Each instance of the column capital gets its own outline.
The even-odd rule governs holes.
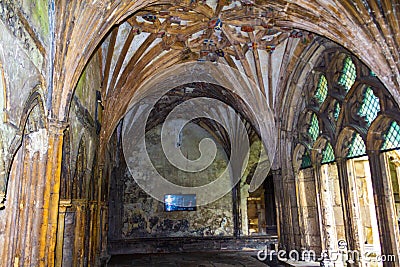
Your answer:
[[[70,207],[72,205],[71,200],[72,199],[61,199],[59,203],[59,206],[62,207]]]
[[[69,127],[69,123],[64,121],[60,121],[55,119],[50,119],[48,122],[48,130],[53,133],[56,134],[62,135],[65,130]]]
[[[61,213],[66,212],[66,210],[67,208],[72,206],[71,201],[72,200],[66,199],[62,199],[64,200],[60,200],[59,205],[59,210]]]
[[[276,169],[271,169],[271,172],[274,177],[275,175],[278,176],[282,175],[282,169],[280,168]]]

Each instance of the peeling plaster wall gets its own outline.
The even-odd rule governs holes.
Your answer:
[[[39,39],[44,43],[46,47],[48,46],[49,24],[49,14],[48,16],[49,8],[49,0],[34,0],[36,1],[28,0],[20,0],[21,4],[22,10],[26,19],[30,21],[33,28]]]
[[[38,69],[23,46],[10,32],[6,25],[5,26],[1,20],[0,23],[0,62],[4,71],[4,76],[6,92],[6,110],[9,122],[15,126],[19,125],[23,112],[24,105],[30,93],[38,84],[42,84],[43,78],[41,74],[41,69]]]
[[[45,66],[46,62],[46,54],[49,44],[48,46],[49,26],[48,28],[49,21],[47,7],[47,1],[42,0],[38,1],[12,1],[7,0],[0,2],[0,15],[1,21],[7,28],[13,40],[12,45],[18,44],[30,60],[41,73],[45,74],[46,70]],[[31,69],[26,66],[27,71]]]
[[[128,239],[144,237],[192,237],[215,236],[233,236],[233,217],[232,196],[231,191],[220,199],[205,206],[197,207],[196,211],[165,212],[163,203],[154,199],[143,191],[135,182],[129,170],[125,168],[124,172],[115,173],[111,180],[120,179],[120,193],[113,191],[113,185],[110,193],[110,197],[120,196],[122,209],[110,207],[110,228],[114,227],[118,229],[110,229],[110,239]],[[221,146],[217,144],[217,155],[210,167],[199,173],[185,173],[168,164],[161,150],[160,137],[161,125],[148,132],[146,137],[148,153],[157,169],[165,178],[174,183],[186,186],[193,186],[206,184],[215,179],[226,167],[226,155]],[[213,138],[210,134],[195,124],[190,124],[184,128],[181,149],[184,155],[191,159],[199,157],[198,144],[202,138]],[[146,170],[140,167],[141,157],[144,155],[137,155],[139,167],[132,175],[146,175]],[[114,222],[119,221],[119,225]]]

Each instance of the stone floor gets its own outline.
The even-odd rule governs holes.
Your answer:
[[[219,252],[215,253],[185,253],[169,254],[125,255],[112,256],[107,266],[114,267],[137,266],[174,267],[227,267],[234,266],[257,267],[267,267],[268,265],[259,261],[252,255],[248,253],[236,252]]]

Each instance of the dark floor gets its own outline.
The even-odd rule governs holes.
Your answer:
[[[234,266],[257,267],[267,267],[268,265],[256,259],[255,255],[253,254],[242,252],[231,252],[201,253],[192,252],[194,253],[160,254],[152,254],[120,255],[111,257],[111,258],[107,266],[113,267],[138,266],[173,267],[227,267]]]

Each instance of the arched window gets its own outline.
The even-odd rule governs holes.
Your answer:
[[[382,146],[382,150],[386,150],[399,149],[400,147],[400,125],[395,121],[393,121],[390,125],[384,137],[385,138],[383,143]]]
[[[318,119],[316,115],[317,114],[313,114],[311,118],[310,125],[309,130],[308,128],[308,133],[310,136],[313,142],[315,142],[317,139],[319,135],[319,126]]]
[[[359,111],[358,109],[358,114],[362,117],[364,117],[368,125],[369,126],[370,126],[372,122],[377,116],[379,111],[380,111],[380,107],[379,98],[375,96],[371,87],[367,87],[364,92],[363,97],[362,106],[361,104]]]
[[[348,151],[347,158],[353,158],[362,156],[366,155],[366,147],[364,142],[362,138],[358,133],[354,133],[352,136]]]
[[[347,56],[344,61],[342,72],[342,73],[339,79],[338,83],[344,87],[346,91],[347,92],[348,92],[355,82],[357,73],[356,74],[356,69],[355,65],[352,60],[349,56]]]
[[[315,93],[315,97],[319,104],[322,104],[325,100],[328,94],[328,87],[327,80],[325,76],[326,75],[321,75],[318,84],[317,89]]]
[[[322,159],[321,163],[323,164],[330,163],[335,161],[335,157],[334,152],[332,145],[328,142],[327,141],[325,148],[322,153]]]

